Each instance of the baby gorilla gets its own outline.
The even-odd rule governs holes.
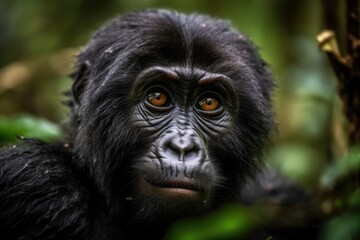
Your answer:
[[[244,190],[245,182],[255,177],[260,165],[258,160],[274,126],[271,105],[272,77],[253,45],[246,37],[233,29],[226,22],[201,15],[186,15],[164,10],[148,10],[124,15],[108,23],[95,34],[89,43],[78,55],[69,102],[71,117],[66,129],[70,129],[68,139],[61,144],[49,144],[33,139],[26,139],[15,148],[2,149],[0,157],[0,227],[2,235],[10,239],[137,239],[142,234],[151,239],[162,237],[169,225],[178,219],[201,215],[229,202],[243,202],[247,194]]]

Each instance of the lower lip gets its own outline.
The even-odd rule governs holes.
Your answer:
[[[161,198],[181,198],[204,199],[205,193],[206,192],[201,192],[188,189],[178,188],[168,188],[158,187],[151,184],[147,182],[143,179],[141,179],[140,183],[140,187],[147,192],[151,193],[151,195],[154,195]]]

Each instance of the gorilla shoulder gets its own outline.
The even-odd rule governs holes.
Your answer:
[[[81,228],[86,224],[84,216],[87,212],[87,191],[80,179],[80,175],[74,171],[71,165],[72,154],[67,149],[68,145],[56,146],[49,145],[38,140],[30,139],[25,139],[18,145],[14,145],[8,148],[0,149],[0,228],[4,239],[16,239],[23,237],[31,236],[31,239],[41,236],[41,239],[51,239],[55,236],[71,237],[75,237]]]

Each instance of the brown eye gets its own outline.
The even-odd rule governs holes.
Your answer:
[[[199,100],[201,101],[198,102],[199,108],[203,111],[213,111],[219,108],[219,104],[218,100],[214,97],[205,97]]]
[[[147,92],[144,99],[144,105],[150,110],[157,112],[165,112],[173,108],[172,100],[170,96],[169,91],[161,87],[158,87],[154,86],[156,87],[151,87]]]
[[[167,104],[167,100],[168,98],[166,93],[159,91],[155,91],[157,92],[152,92],[148,94],[147,99],[149,103],[155,106],[161,107]]]

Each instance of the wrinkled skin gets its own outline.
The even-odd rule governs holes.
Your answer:
[[[259,161],[264,147],[274,127],[271,106],[272,77],[251,42],[243,35],[232,29],[226,22],[199,15],[184,15],[162,10],[150,10],[121,16],[101,28],[78,56],[76,71],[71,75],[74,81],[70,94],[71,118],[69,122],[69,139],[63,145],[47,144],[34,140],[26,140],[15,149],[3,149],[0,156],[0,229],[14,239],[24,236],[34,239],[119,239],[135,238],[144,233],[149,239],[161,237],[170,223],[182,218],[201,215],[229,202],[242,202],[247,193],[243,191],[246,181],[255,178],[260,166]]]

